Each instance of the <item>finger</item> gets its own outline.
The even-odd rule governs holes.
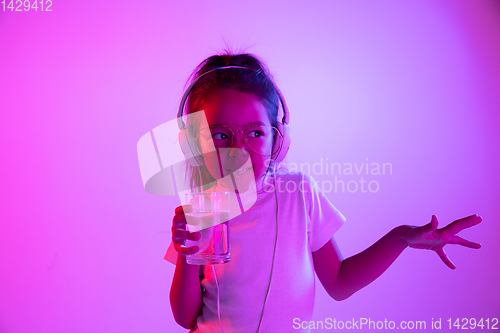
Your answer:
[[[186,212],[190,212],[191,206],[177,206],[175,210],[175,214],[173,218],[172,226],[171,230],[173,234],[175,229],[186,229],[186,219],[184,213]]]
[[[180,243],[186,240],[198,241],[201,237],[201,233],[197,232],[192,233],[185,230],[180,229],[176,229],[173,233],[172,239],[174,242],[178,242]]]
[[[481,248],[481,244],[469,241],[459,236],[451,236],[449,242],[447,243],[452,244],[458,244],[467,247],[477,249]]]
[[[452,235],[456,234],[462,230],[473,226],[476,225],[482,221],[482,218],[476,214],[454,221],[442,229]]]
[[[175,214],[186,214],[192,212],[193,208],[192,205],[188,204],[189,205],[185,205],[176,207],[175,212]]]
[[[452,269],[456,269],[456,267],[453,263],[449,258],[445,251],[444,252],[444,248],[442,248],[436,251],[436,252],[441,259],[448,267]]]
[[[427,224],[421,227],[422,233],[425,234],[434,232],[437,229],[438,225],[438,221],[436,216],[434,215],[432,215],[431,221]]]
[[[186,220],[186,216],[182,214],[175,214],[173,218],[173,226],[183,229],[185,229],[185,226],[187,222]]]
[[[184,256],[189,255],[195,254],[195,253],[199,252],[199,247],[197,246],[189,247],[185,247],[180,244],[174,243],[174,247],[176,251],[180,254]]]

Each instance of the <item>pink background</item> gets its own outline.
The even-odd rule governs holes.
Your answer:
[[[378,182],[381,188],[375,193],[327,192],[327,196],[349,221],[335,236],[345,258],[362,250],[399,224],[425,225],[435,213],[443,224],[474,213],[482,215],[483,223],[462,233],[464,237],[483,243],[483,249],[472,250],[450,245],[446,249],[458,268],[450,271],[433,252],[408,249],[377,281],[341,303],[330,299],[318,284],[314,319],[416,320],[442,319],[444,327],[448,318],[499,318],[500,312],[499,218],[500,158],[500,4],[496,1],[295,1],[144,1],[98,1],[70,2],[55,0],[51,12],[0,12],[0,152],[0,332],[186,332],[173,321],[168,296],[174,267],[162,259],[169,242],[171,219],[179,198],[149,195],[142,187],[136,152],[137,140],[149,130],[174,118],[188,75],[201,60],[229,45],[236,50],[246,50],[262,57],[271,68],[291,110],[292,145],[287,162],[315,164],[324,161],[344,163],[393,163],[393,175],[364,177]],[[333,181],[333,175],[312,175],[319,181]],[[357,175],[338,178],[347,181],[360,179]]]

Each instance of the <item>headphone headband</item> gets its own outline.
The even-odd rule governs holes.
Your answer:
[[[182,118],[184,111],[185,104],[187,99],[194,87],[197,82],[203,77],[213,72],[221,70],[230,69],[243,69],[257,72],[258,71],[262,71],[262,69],[255,70],[248,67],[238,66],[226,66],[224,67],[218,67],[208,71],[204,73],[195,79],[186,90],[181,100],[177,116],[178,125],[181,130],[186,128],[186,124],[183,122]],[[273,85],[277,92],[284,114],[281,122],[286,126],[289,122],[289,111],[285,100],[279,88],[273,83]]]

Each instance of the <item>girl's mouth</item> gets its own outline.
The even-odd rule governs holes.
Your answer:
[[[248,167],[248,168],[232,169],[226,169],[227,173],[229,174],[231,173],[236,176],[240,176],[244,175],[248,173],[248,171],[253,169],[253,167]]]

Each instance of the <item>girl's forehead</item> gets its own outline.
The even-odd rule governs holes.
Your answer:
[[[254,94],[240,91],[233,89],[217,89],[201,102],[200,109],[204,111],[209,125],[231,125],[240,126],[259,123],[270,124],[268,113],[266,108],[259,97]]]

